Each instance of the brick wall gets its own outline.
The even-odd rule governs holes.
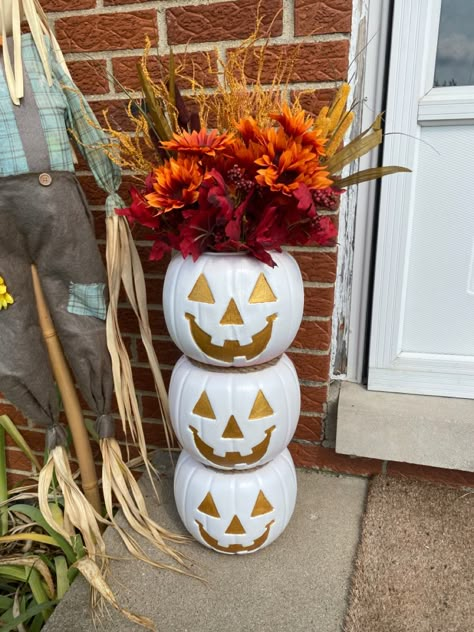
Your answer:
[[[75,80],[99,116],[103,108],[108,108],[111,120],[125,129],[127,124],[124,108],[127,100],[112,76],[131,89],[136,88],[135,65],[141,54],[145,34],[157,45],[159,54],[165,56],[171,44],[180,61],[205,70],[203,50],[213,56],[216,47],[222,54],[254,30],[258,1],[252,0],[41,0],[48,13]],[[302,396],[302,414],[295,437],[290,447],[297,465],[365,475],[382,472],[386,465],[379,461],[336,455],[325,433],[325,417],[328,399],[331,329],[338,249],[306,247],[291,249],[301,268],[305,284],[306,301],[303,323],[289,354],[295,364],[301,380]],[[303,97],[304,106],[315,112],[332,97],[335,88],[347,75],[352,5],[352,0],[261,0],[260,7],[264,25],[271,29],[270,58],[265,71],[270,79],[272,74],[272,52],[287,49],[290,54],[299,46],[299,55],[291,77],[295,92],[308,89],[316,90],[314,95]],[[162,444],[163,438],[152,381],[131,310],[123,304],[121,319],[132,358],[149,446]],[[147,262],[147,243],[139,243],[147,279],[150,319],[158,353],[167,381],[179,354],[166,333],[160,300],[166,263]],[[104,195],[95,185],[91,176],[84,169],[79,175],[95,215],[99,243],[103,249],[105,233],[103,208]],[[7,404],[0,404],[0,410],[13,416],[37,453],[42,454],[44,435]],[[8,465],[14,481],[28,472],[28,463],[19,451],[11,448],[8,455]],[[212,88],[214,78],[201,72],[200,81]],[[127,192],[127,179],[125,175],[123,193]]]

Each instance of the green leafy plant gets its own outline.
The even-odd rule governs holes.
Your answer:
[[[78,572],[74,566],[85,554],[80,536],[74,537],[72,545],[62,536],[49,526],[39,509],[36,483],[8,489],[6,461],[6,437],[9,436],[14,443],[28,458],[37,471],[41,465],[24,438],[8,416],[2,415],[0,419],[0,628],[5,632],[16,630],[23,632],[38,632],[53,612],[54,607],[64,595]],[[63,520],[62,499],[58,497],[49,506],[59,525]]]

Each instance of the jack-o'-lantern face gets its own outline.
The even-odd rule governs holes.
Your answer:
[[[216,454],[213,448],[200,437],[198,429],[190,424],[189,429],[192,433],[196,449],[204,459],[218,467],[230,468],[239,465],[253,466],[264,457],[268,449],[272,434],[276,427],[272,425],[264,430],[264,439],[252,448],[249,454],[247,446],[246,455],[236,450],[227,450],[223,456]],[[259,390],[247,420],[253,424],[274,415],[274,412],[262,390]],[[203,392],[191,413],[211,423],[217,419],[206,391]],[[220,438],[224,443],[228,440],[245,440],[245,435],[234,415],[230,415],[223,430]]]
[[[270,519],[270,515],[274,512],[274,508],[266,497],[261,489],[257,495],[253,509],[250,515],[250,522],[254,519],[259,519],[261,522],[261,516],[268,516],[268,521],[264,519],[266,523],[262,532],[254,538],[250,544],[236,543],[225,545],[222,544],[206,530],[202,522],[197,519],[195,521],[198,527],[200,535],[207,545],[216,550],[225,553],[238,553],[251,552],[257,550],[265,544],[269,537],[271,528],[275,521],[274,519]],[[243,539],[248,539],[248,534],[243,522],[248,522],[248,517],[240,517],[236,514],[234,514],[225,529],[225,535],[230,536],[242,536]],[[200,513],[213,519],[221,521],[222,519],[211,492],[209,492],[202,501],[197,509]]]
[[[234,297],[230,298],[226,304],[218,322],[221,327],[232,326],[240,327],[251,338],[250,342],[242,342],[238,339],[225,339],[223,345],[213,344],[211,335],[196,321],[196,316],[189,312],[184,313],[188,321],[192,338],[199,349],[210,358],[228,363],[233,362],[236,358],[243,357],[249,361],[259,356],[266,348],[272,336],[273,324],[279,315],[273,311],[265,316],[266,324],[257,332],[249,332],[249,326],[246,320],[249,306],[268,303],[274,303],[278,300],[273,291],[264,273],[260,273],[248,298],[247,305],[238,305]],[[188,296],[188,300],[193,302],[216,305],[216,301],[206,276],[201,273]]]
[[[225,472],[202,464],[185,451],[180,454],[176,466],[174,480],[174,495],[178,514],[189,532],[202,544],[219,552],[227,554],[246,554],[263,548],[272,543],[285,529],[294,510],[297,490],[296,471],[289,451],[285,449],[271,461],[259,467],[239,472]]]

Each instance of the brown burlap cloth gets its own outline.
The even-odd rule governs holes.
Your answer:
[[[474,632],[474,490],[454,489],[418,481],[378,477],[371,483],[351,585],[348,609],[343,632]]]

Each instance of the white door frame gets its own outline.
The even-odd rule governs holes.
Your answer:
[[[333,324],[332,355],[332,378],[345,379],[360,383],[362,379],[365,350],[367,343],[367,321],[369,317],[371,268],[374,243],[373,235],[377,201],[378,183],[374,181],[352,188],[347,200],[343,198],[340,213],[340,238],[336,290],[336,300]],[[392,0],[354,0],[350,74],[351,85],[361,103],[359,110],[360,123],[355,133],[369,127],[378,113],[382,111],[384,98],[387,52],[391,26],[390,21]],[[362,157],[357,165],[358,170],[378,166],[379,152],[373,151],[369,155]],[[342,362],[337,359],[337,355],[344,355]]]

